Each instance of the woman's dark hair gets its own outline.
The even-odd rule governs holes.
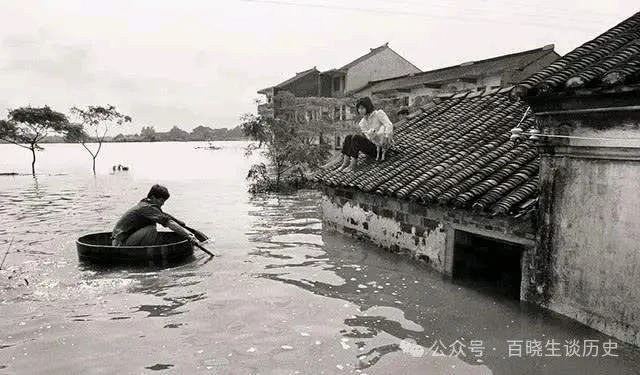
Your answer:
[[[148,193],[147,198],[153,198],[151,197],[159,198],[167,200],[170,196],[169,192],[167,188],[161,185],[157,184],[153,185]]]
[[[356,112],[360,106],[364,107],[367,115],[373,112],[374,111],[374,107],[372,102],[370,98],[368,97],[359,98],[356,104]]]

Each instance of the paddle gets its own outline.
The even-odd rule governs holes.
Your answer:
[[[201,245],[197,243],[194,242],[193,244],[212,257],[216,256],[211,252],[205,248]]]
[[[197,240],[202,242],[206,241],[210,238],[203,233],[195,229],[188,226],[182,221],[176,218],[169,214],[167,214],[170,218],[178,224],[186,229],[190,232],[193,233]],[[201,245],[197,243],[194,243],[196,246],[212,257],[215,256],[215,255]]]
[[[194,235],[199,241],[203,242],[208,240],[210,238],[203,233],[197,230],[184,225],[183,227],[189,231],[194,234]]]

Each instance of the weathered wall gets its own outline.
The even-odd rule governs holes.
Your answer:
[[[640,145],[640,122],[636,119],[622,119],[614,114],[600,114],[597,118],[593,115],[553,117],[542,118],[540,122],[546,134],[568,136],[577,138],[552,138],[544,144],[541,162],[541,221],[540,244],[534,257],[537,261],[537,282],[540,286],[541,297],[539,303],[612,336],[636,345],[640,345],[640,225]]]
[[[555,227],[550,241],[553,251],[552,274],[552,292],[549,303],[551,309],[588,324],[616,337],[628,337],[624,340],[640,345],[640,214],[638,197],[640,190],[640,162],[627,162],[562,158],[558,160],[547,160],[542,168],[546,177],[560,180],[554,186],[553,208],[550,219]]]
[[[348,189],[336,189],[326,187],[322,206],[324,221],[330,227],[338,231],[370,241],[384,248],[409,255],[428,264],[440,272],[451,276],[455,235],[455,231],[459,230],[521,244],[532,247],[534,243],[535,231],[531,220],[525,219],[516,221],[510,218],[491,218],[474,215],[469,212],[451,211],[438,207],[428,207],[414,203]],[[528,280],[527,272],[523,272],[523,279]]]
[[[492,87],[494,86],[503,87],[505,86],[502,81],[502,78],[500,74],[493,74],[495,75],[490,75],[482,77],[477,80],[476,85],[478,87]]]
[[[427,218],[419,218],[404,212],[400,206],[395,211],[387,204],[376,204],[374,199],[346,200],[335,197],[325,197],[322,207],[325,221],[331,223],[336,230],[370,241],[382,247],[404,253],[429,264],[439,271],[444,272],[445,244],[446,237],[445,228],[442,224]]]
[[[411,73],[416,73],[421,71],[391,49],[386,49],[378,53],[348,69],[345,85],[346,92],[362,87],[370,81],[378,80],[405,75]]]

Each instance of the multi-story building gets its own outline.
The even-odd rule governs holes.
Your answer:
[[[470,90],[482,90],[508,87],[517,83],[546,67],[561,56],[554,51],[554,44],[540,48],[499,56],[477,61],[468,62],[453,66],[417,73],[411,73],[401,76],[368,82],[367,84],[347,93],[347,95],[356,97],[369,96],[380,102],[390,101],[414,107],[418,107],[439,94]]]
[[[265,95],[266,101],[258,106],[258,113],[263,116],[278,117],[278,107],[277,98],[279,93],[289,93],[296,97],[296,107],[302,110],[308,120],[324,121],[333,125],[334,135],[321,137],[326,141],[339,145],[344,134],[353,131],[354,122],[353,97],[349,97],[344,94],[374,81],[421,72],[422,71],[392,49],[386,43],[379,47],[373,48],[366,54],[337,69],[321,71],[315,67],[298,73],[294,76],[274,86],[259,90],[258,93]]]

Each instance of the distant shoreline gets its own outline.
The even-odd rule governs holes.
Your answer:
[[[219,142],[235,142],[252,141],[248,138],[244,138],[242,139],[230,139],[208,140],[120,140],[116,141],[110,140],[106,140],[102,143],[156,143],[179,142],[212,142],[210,143]],[[76,142],[67,142],[59,140],[44,140],[39,142],[39,144],[76,144]],[[13,143],[2,141],[0,141],[0,144],[7,144],[12,145]],[[87,142],[87,144],[92,144],[98,142]]]

